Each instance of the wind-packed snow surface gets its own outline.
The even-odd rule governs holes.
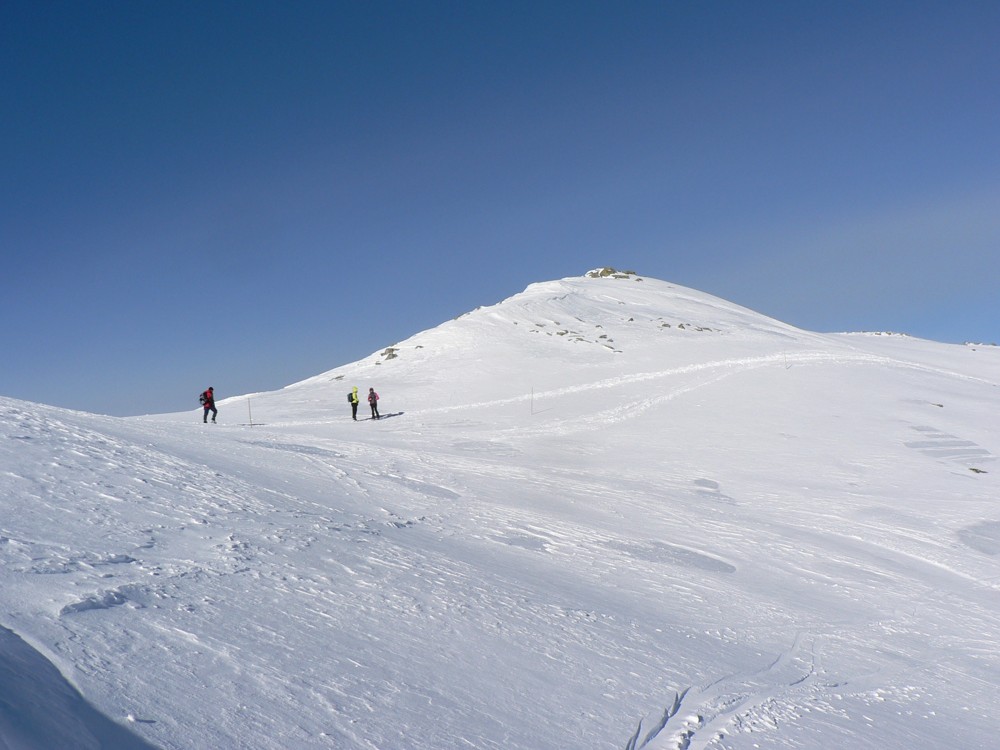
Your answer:
[[[551,281],[283,390],[219,400],[219,425],[202,424],[200,411],[121,420],[0,398],[0,626],[0,747],[319,748],[402,750],[865,748],[999,748],[1000,612],[1000,348],[941,344],[897,335],[811,334],[694,290],[629,274]],[[382,419],[352,421],[346,395],[352,386],[379,391]],[[190,384],[192,407],[209,382]]]

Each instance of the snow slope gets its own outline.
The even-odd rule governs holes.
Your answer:
[[[202,425],[199,411],[119,420],[0,398],[0,624],[12,632],[0,640],[0,747],[51,747],[53,732],[72,731],[76,747],[447,749],[688,748],[990,748],[1000,746],[995,690],[1000,681],[1000,511],[998,493],[1000,348],[941,344],[897,335],[818,334],[800,330],[700,292],[629,273],[536,283],[522,293],[280,391],[219,400],[219,425]],[[378,390],[383,419],[352,422],[345,394],[354,386]],[[24,657],[15,634],[37,651]],[[59,672],[36,669],[42,656]]]

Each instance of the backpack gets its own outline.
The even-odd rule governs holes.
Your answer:
[[[207,402],[207,400],[203,392],[199,397],[199,403],[204,406]]]
[[[354,403],[353,397],[353,393],[347,393],[348,403]]]

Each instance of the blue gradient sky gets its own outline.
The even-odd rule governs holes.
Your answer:
[[[823,331],[890,330],[951,342],[1000,340],[1000,3],[994,2],[289,2],[7,2],[0,5],[0,244],[4,258],[0,295],[0,394],[111,415],[194,409],[198,392],[212,383],[220,396],[277,388],[362,357],[480,305],[492,304],[536,281],[573,276],[606,264],[701,289],[804,328]]]

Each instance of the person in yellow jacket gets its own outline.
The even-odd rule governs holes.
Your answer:
[[[357,386],[354,386],[349,398],[352,410],[352,419],[357,422],[357,411],[359,400],[358,394],[358,390]]]

